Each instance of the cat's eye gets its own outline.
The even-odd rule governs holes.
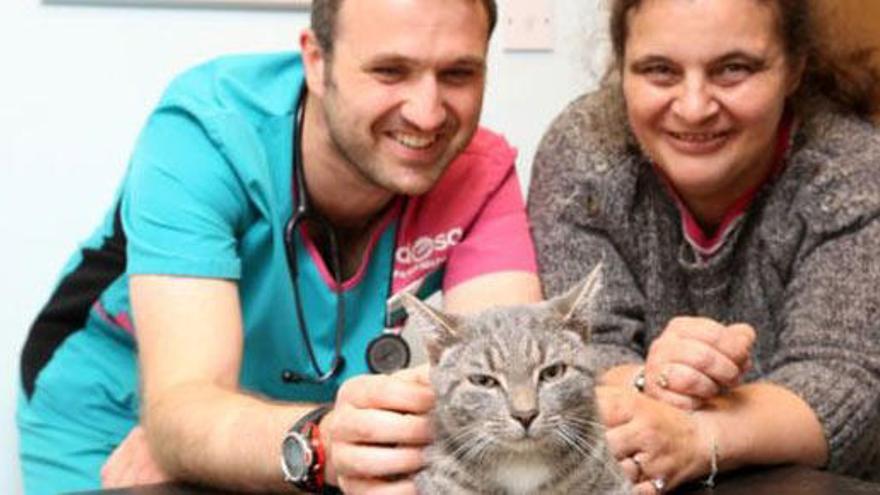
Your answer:
[[[558,378],[562,376],[567,371],[567,366],[563,363],[557,363],[552,365],[548,366],[541,370],[539,377],[540,381],[550,381]]]
[[[489,388],[493,388],[498,386],[499,384],[498,380],[488,375],[480,374],[469,375],[468,379],[472,384],[480,387]]]

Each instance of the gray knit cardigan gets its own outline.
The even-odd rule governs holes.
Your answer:
[[[601,369],[642,360],[649,345],[674,315],[699,315],[725,322],[745,322],[753,325],[759,335],[752,356],[754,367],[746,379],[776,383],[798,394],[814,411],[822,424],[830,449],[829,469],[866,478],[880,479],[880,233],[880,133],[865,122],[838,113],[828,104],[816,100],[802,113],[784,171],[773,182],[764,186],[721,250],[704,261],[685,240],[677,208],[637,146],[627,126],[620,90],[607,88],[575,100],[554,122],[542,140],[535,160],[528,203],[542,280],[548,297],[559,293],[584,277],[595,263],[603,260],[605,289],[593,316],[595,357]]]

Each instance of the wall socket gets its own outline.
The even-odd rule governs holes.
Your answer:
[[[553,7],[553,0],[506,0],[503,16],[504,40],[504,51],[552,51],[554,47],[555,35],[555,17]]]

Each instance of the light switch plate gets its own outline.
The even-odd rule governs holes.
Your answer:
[[[553,0],[507,0],[503,11],[504,37],[504,47],[506,51],[553,51],[555,31],[555,22],[553,8]]]

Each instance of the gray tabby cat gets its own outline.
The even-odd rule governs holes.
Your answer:
[[[431,379],[437,395],[434,444],[428,450],[429,466],[415,478],[421,494],[557,494],[630,495],[632,487],[618,469],[604,442],[604,431],[598,420],[594,394],[595,377],[587,355],[588,325],[574,314],[585,314],[600,287],[600,266],[596,267],[583,284],[565,295],[543,303],[491,309],[467,317],[444,314],[409,296],[404,301],[413,323],[423,333],[431,366]]]

